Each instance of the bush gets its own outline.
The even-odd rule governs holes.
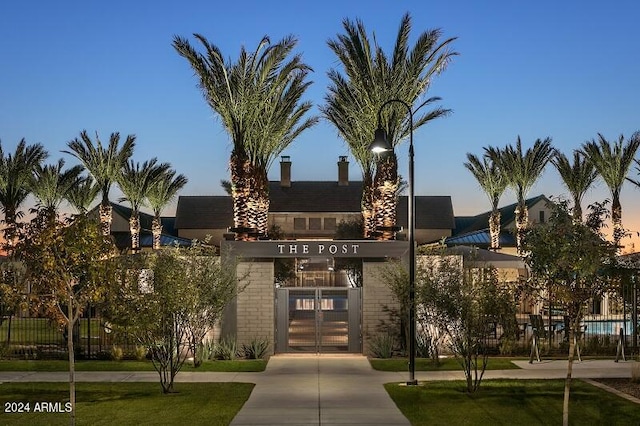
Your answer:
[[[394,337],[388,333],[384,333],[375,335],[371,338],[370,345],[370,351],[372,355],[377,358],[390,358],[393,356],[393,352],[395,341]]]
[[[224,360],[233,360],[237,358],[238,352],[237,343],[235,338],[223,338],[216,346],[216,358]]]
[[[499,351],[500,355],[505,356],[513,356],[517,342],[512,338],[504,337],[500,339],[499,344]]]
[[[215,359],[216,355],[216,343],[212,340],[206,340],[199,344],[196,349],[196,355],[194,358],[194,367],[199,367],[202,361],[206,361],[210,360]]]
[[[243,344],[242,350],[244,355],[247,359],[259,359],[264,358],[267,354],[270,344],[266,337],[260,338],[253,338],[249,344]]]
[[[135,346],[134,356],[137,361],[142,361],[146,359],[148,352],[147,348],[143,346]]]
[[[112,360],[119,361],[123,359],[124,353],[123,349],[119,346],[115,345],[111,348],[110,354]]]

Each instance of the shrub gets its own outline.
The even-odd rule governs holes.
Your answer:
[[[194,367],[199,367],[202,361],[205,361],[215,359],[216,355],[216,345],[214,341],[209,339],[204,341],[197,346],[196,351],[196,355],[194,358]]]
[[[260,338],[253,338],[249,344],[243,344],[242,349],[244,356],[248,359],[260,359],[265,357],[268,351],[270,344],[266,337]]]
[[[387,333],[380,333],[382,334],[377,334],[372,337],[370,343],[370,351],[372,355],[377,358],[391,358],[393,354],[394,342],[395,344],[394,338],[391,334]]]
[[[216,358],[224,360],[233,360],[237,358],[238,352],[237,343],[235,338],[222,338],[216,346]]]
[[[512,338],[505,337],[501,339],[500,338],[499,347],[499,351],[500,355],[505,356],[511,356],[513,355],[515,351],[516,341]]]
[[[146,359],[148,352],[147,348],[144,346],[135,346],[134,356],[137,361],[141,361]]]
[[[119,361],[123,359],[124,353],[123,349],[119,346],[115,345],[111,348],[110,354],[112,360]]]

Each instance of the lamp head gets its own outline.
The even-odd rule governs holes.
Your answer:
[[[375,130],[374,138],[373,142],[369,145],[369,149],[374,153],[378,154],[384,152],[393,150],[387,139],[386,133],[384,129],[379,128]]]

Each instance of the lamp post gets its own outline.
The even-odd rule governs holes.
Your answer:
[[[413,135],[413,112],[409,104],[399,99],[391,99],[382,104],[378,111],[378,127],[375,131],[374,140],[369,147],[372,152],[377,153],[394,150],[387,138],[386,133],[381,124],[381,114],[383,109],[388,105],[394,102],[400,103],[407,109],[409,116],[410,131],[408,183],[409,192],[408,203],[408,215],[409,265],[409,370],[410,376],[407,385],[417,385],[418,383],[415,377],[416,339],[415,289],[415,208],[414,185],[414,158]],[[418,109],[427,103],[425,101]]]

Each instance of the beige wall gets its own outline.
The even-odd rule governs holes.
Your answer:
[[[320,213],[306,212],[304,213],[269,213],[269,217],[268,222],[270,227],[274,225],[280,228],[287,238],[333,238],[336,229],[324,229],[324,218],[336,218],[336,226],[342,221],[346,222],[361,219],[361,213]],[[318,230],[313,230],[309,229],[309,218],[316,218],[321,219],[322,229]],[[306,229],[295,230],[294,226],[294,218],[306,218]]]
[[[373,337],[380,333],[379,328],[382,321],[389,323],[390,319],[389,314],[382,309],[385,305],[391,308],[399,308],[398,302],[393,298],[393,294],[382,276],[382,269],[388,264],[385,262],[363,262],[362,314],[362,329],[363,353],[369,355],[370,342]]]
[[[262,262],[240,262],[237,267],[237,272],[239,280],[239,287],[247,286],[237,296],[235,305],[236,311],[236,335],[238,348],[256,338],[260,339],[264,338],[271,343],[269,354],[273,354],[275,338],[274,334],[275,322],[275,314],[274,297],[275,299],[273,261],[269,260]]]

